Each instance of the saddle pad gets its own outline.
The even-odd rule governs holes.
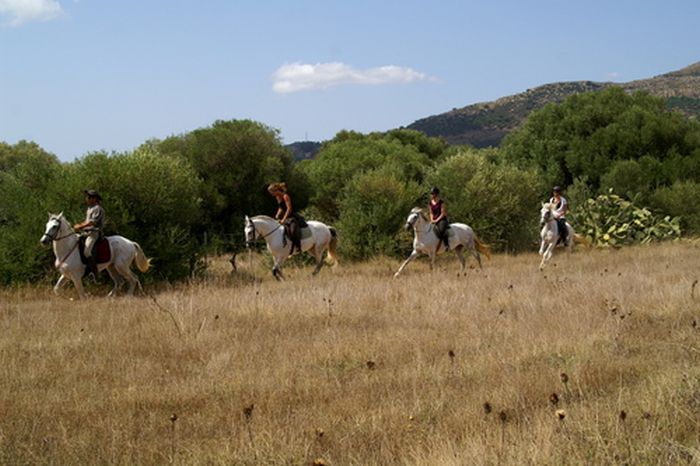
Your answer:
[[[305,227],[301,229],[301,236],[302,240],[307,239],[312,237],[312,232],[310,228],[311,227]]]
[[[98,263],[103,263],[111,261],[111,250],[109,241],[105,238],[97,242],[95,254]]]

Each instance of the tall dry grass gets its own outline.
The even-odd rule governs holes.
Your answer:
[[[24,288],[0,294],[0,462],[4,464],[315,464],[341,465],[434,464],[671,464],[700,462],[700,291],[695,285],[700,277],[700,249],[691,242],[609,251],[588,251],[554,257],[552,265],[540,274],[537,255],[497,256],[483,268],[458,277],[456,260],[444,258],[432,274],[424,261],[412,264],[400,280],[390,278],[399,262],[384,260],[323,270],[315,280],[309,277],[310,268],[287,270],[288,282],[278,283],[259,265],[250,268],[243,257],[237,275],[229,275],[226,261],[215,262],[208,280],[156,291],[156,298],[91,299],[81,303],[53,297],[47,288]]]

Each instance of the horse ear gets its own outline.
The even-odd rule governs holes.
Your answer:
[[[62,218],[63,216],[63,211],[61,211],[57,216],[57,217]]]
[[[249,218],[246,214],[245,218],[245,222],[248,223],[249,223]]]

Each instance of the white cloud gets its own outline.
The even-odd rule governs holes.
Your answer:
[[[337,62],[309,64],[299,63],[286,64],[278,68],[273,75],[273,90],[278,93],[290,93],[307,90],[325,89],[344,84],[375,85],[394,83],[404,83],[434,79],[425,74],[409,68],[390,65],[362,70],[355,69],[347,64]]]
[[[60,16],[63,12],[61,6],[57,0],[0,0],[0,17],[10,17],[8,24],[12,26],[18,26],[24,23],[32,21],[46,21],[54,19]]]

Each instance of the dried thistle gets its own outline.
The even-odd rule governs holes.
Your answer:
[[[173,413],[170,417],[170,421],[173,423],[175,423],[178,419],[178,418],[177,414]]]
[[[505,410],[501,410],[498,414],[499,418],[502,423],[506,423],[508,419],[507,412],[506,414]]]
[[[562,382],[562,383],[566,385],[568,383],[569,379],[568,375],[566,373],[562,372],[560,375],[560,379]]]
[[[369,359],[366,363],[366,365],[369,370],[373,370],[376,366],[376,363],[374,361],[370,360]]]
[[[566,415],[566,413],[564,409],[559,409],[555,411],[555,413],[559,421],[563,421],[565,419]]]
[[[556,406],[557,405],[559,401],[559,397],[556,392],[554,392],[549,396],[549,400],[551,404]]]
[[[483,405],[483,409],[485,414],[487,415],[491,413],[492,411],[492,407],[489,402],[484,402]]]
[[[451,361],[454,362],[455,354],[455,353],[451,348],[448,352],[448,355]]]
[[[322,458],[317,458],[312,462],[312,466],[326,466],[329,464]]]
[[[623,422],[624,422],[627,416],[627,414],[625,410],[621,410],[619,414],[619,420]]]
[[[243,411],[246,421],[249,422],[253,419],[252,418],[254,408],[254,404],[252,402],[251,405],[244,408]]]
[[[324,435],[325,434],[324,430],[320,428],[316,428],[315,432],[318,439],[321,439]]]

